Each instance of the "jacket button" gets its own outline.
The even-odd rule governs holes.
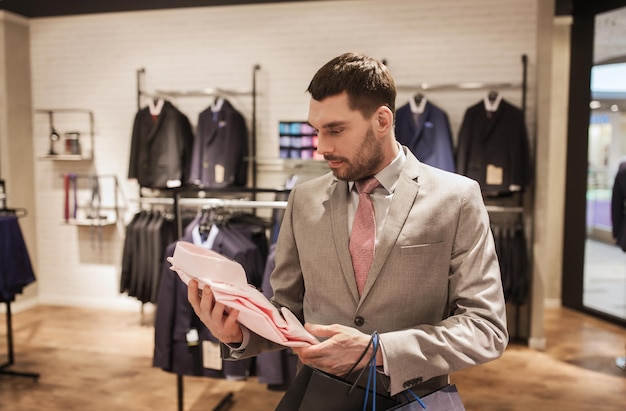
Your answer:
[[[406,381],[403,385],[404,388],[410,388],[422,383],[423,382],[423,378],[422,377],[418,377],[418,378]]]
[[[363,317],[359,316],[357,316],[356,318],[355,316],[354,322],[356,326],[362,326],[364,323],[365,322]]]

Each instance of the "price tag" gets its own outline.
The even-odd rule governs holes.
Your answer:
[[[216,164],[215,167],[215,182],[218,183],[222,183],[224,182],[225,172],[225,168],[224,166],[220,164]]]
[[[490,164],[488,163],[486,173],[486,183],[489,185],[501,185],[503,182],[503,168]]]
[[[216,370],[222,370],[222,363],[221,352],[219,343],[215,343],[208,340],[202,341],[203,363],[203,367],[206,368]]]

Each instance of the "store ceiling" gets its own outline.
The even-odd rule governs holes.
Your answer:
[[[0,10],[5,10],[31,18],[97,13],[133,11],[176,8],[250,4],[287,2],[292,0],[0,0]],[[308,0],[295,0],[299,2]]]
[[[0,10],[5,10],[31,18],[97,13],[147,10],[156,9],[234,5],[287,2],[294,1],[311,1],[309,0],[0,0]],[[569,14],[571,10],[571,0],[555,0],[557,15]]]

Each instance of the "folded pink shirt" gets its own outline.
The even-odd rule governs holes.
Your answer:
[[[244,269],[240,264],[216,252],[188,242],[177,242],[173,256],[167,259],[172,264],[171,269],[177,272],[182,281],[187,285],[191,278],[197,279],[201,288],[205,285],[210,286],[216,300],[228,307],[239,310],[238,321],[253,332],[269,340],[288,347],[301,347],[318,343],[317,339],[306,330],[295,316],[288,308],[284,307],[279,310],[258,290],[248,283]]]

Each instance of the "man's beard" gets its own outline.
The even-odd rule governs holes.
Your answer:
[[[332,169],[333,174],[340,180],[350,181],[354,181],[371,176],[377,171],[383,159],[383,155],[380,143],[376,138],[371,127],[367,131],[366,136],[358,151],[359,154],[354,158],[352,163],[347,158],[330,155],[324,156],[325,160],[340,160],[346,165],[345,169]]]

